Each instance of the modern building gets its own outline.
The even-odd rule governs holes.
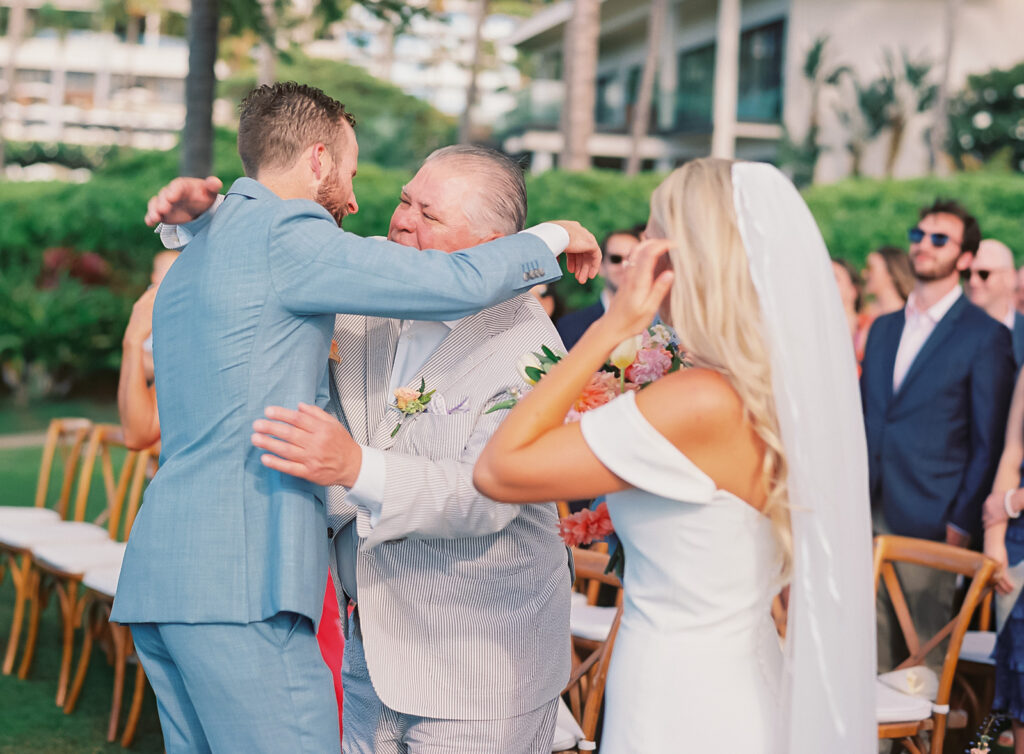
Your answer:
[[[3,135],[8,140],[58,142],[81,144],[126,144],[146,148],[169,148],[174,145],[184,122],[184,81],[188,68],[188,49],[184,39],[161,36],[159,12],[148,15],[138,44],[129,44],[112,33],[72,30],[62,34],[47,28],[27,37],[16,47],[13,91],[9,93],[3,115]],[[101,10],[99,0],[57,0],[58,10],[97,13]],[[0,70],[5,70],[11,55],[10,38],[0,38]],[[17,0],[31,10],[41,7],[43,0]],[[0,7],[13,5],[10,0],[0,0]],[[180,2],[177,10],[187,12],[187,6]]]
[[[658,38],[658,70],[650,132],[639,148],[647,166],[666,170],[686,160],[714,153],[739,158],[776,161],[785,126],[794,139],[802,138],[810,125],[812,88],[802,71],[806,57],[816,39],[827,37],[825,68],[846,65],[863,84],[882,73],[886,54],[931,60],[933,82],[941,79],[947,57],[949,91],[959,90],[969,74],[1014,65],[1024,58],[1016,30],[1024,29],[1024,4],[1018,0],[780,0],[668,0],[667,20]],[[628,128],[637,100],[640,77],[648,45],[649,3],[630,0],[602,0],[596,99],[596,131],[588,145],[594,166],[620,167],[631,150]],[[520,52],[533,58],[535,77],[521,92],[518,107],[503,123],[506,151],[531,154],[533,171],[554,166],[563,148],[559,125],[563,95],[561,77],[565,30],[572,17],[572,0],[549,7],[522,23],[510,39]],[[852,83],[847,76],[842,85],[822,88],[819,105],[821,156],[817,164],[816,180],[833,181],[850,173],[849,128],[836,111],[855,107]],[[911,113],[893,173],[898,176],[918,175],[929,169],[930,154],[925,135],[935,115]],[[869,143],[861,163],[865,174],[881,174],[886,164],[889,134],[884,133]],[[950,54],[946,56],[946,13],[949,6],[957,7]],[[737,49],[737,55],[718,60],[717,49]]]
[[[464,111],[474,53],[478,0],[446,0],[441,11],[428,16],[414,16],[407,30],[396,36],[388,25],[358,4],[353,4],[347,12],[345,20],[332,27],[332,38],[312,42],[305,47],[309,55],[345,61],[364,68],[377,78],[393,83],[407,93],[424,100],[445,114],[459,116]],[[477,103],[473,116],[473,123],[483,126],[493,125],[498,118],[516,105],[515,91],[520,87],[520,73],[515,64],[517,56],[515,48],[506,41],[514,32],[519,20],[506,15],[492,14],[486,18],[482,31],[484,54],[478,81]]]

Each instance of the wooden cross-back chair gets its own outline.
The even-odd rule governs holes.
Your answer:
[[[121,428],[116,425],[103,424],[94,426],[81,466],[77,485],[73,523],[85,521],[97,460],[99,460],[105,500],[105,505],[92,524],[105,529],[106,536],[86,542],[65,542],[55,539],[32,547],[33,588],[31,594],[31,611],[25,649],[19,671],[19,678],[27,678],[33,661],[41,614],[53,593],[57,595],[62,624],[63,651],[56,698],[57,705],[64,707],[71,669],[74,632],[81,620],[81,578],[90,565],[98,565],[97,556],[105,563],[113,560],[122,549],[118,544],[123,506],[138,452],[126,449]],[[112,452],[117,447],[125,452],[120,468],[116,470]],[[67,559],[73,553],[75,558]]]
[[[17,531],[51,525],[65,518],[84,442],[92,427],[90,420],[76,418],[58,418],[50,422],[44,443],[33,506],[5,505],[0,508],[0,584],[9,570],[15,593],[14,608],[2,666],[3,675],[8,675],[13,671],[26,605],[30,597],[32,574],[30,549],[21,538],[11,536]],[[50,484],[56,468],[60,483],[54,495]]]
[[[950,696],[963,637],[977,608],[993,589],[992,577],[997,566],[995,561],[979,553],[940,543],[898,536],[880,536],[875,538],[874,561],[875,592],[884,583],[910,654],[896,669],[903,669],[924,664],[927,656],[948,639],[932,714],[924,719],[899,722],[878,723],[879,739],[896,739],[913,754],[941,753],[947,729],[966,727],[967,715],[962,709],[950,710]],[[963,576],[969,580],[968,589],[959,613],[932,637],[921,637],[916,630],[893,563],[909,563]],[[923,733],[930,732],[930,744],[926,745]]]
[[[605,545],[605,552],[572,548],[576,574],[576,587],[585,594],[593,593],[596,600],[596,591],[603,583],[616,589],[614,617],[606,639],[602,641],[573,636],[573,665],[569,681],[562,694],[573,716],[580,725],[584,738],[580,743],[595,741],[611,657],[622,615],[622,585],[615,573],[605,573],[610,559]],[[577,751],[576,748],[563,751]]]
[[[95,642],[101,643],[114,670],[111,707],[108,722],[107,739],[110,743],[117,739],[128,661],[135,652],[129,627],[109,621],[117,586],[120,564],[111,564],[85,572],[82,581],[85,592],[79,606],[79,615],[83,625],[83,639],[81,653],[74,679],[64,704],[64,714],[72,714],[82,693]],[[123,521],[123,532],[129,533],[141,502],[151,460],[157,457],[158,444],[138,453]],[[136,662],[134,691],[121,741],[122,746],[128,747],[133,741],[140,715],[146,684],[145,674],[141,662]]]

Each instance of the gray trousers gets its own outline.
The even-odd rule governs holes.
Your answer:
[[[464,720],[429,718],[402,713],[384,705],[373,688],[366,665],[357,610],[350,619],[342,673],[344,696],[342,754],[550,754],[558,708],[557,698],[535,710],[515,717],[491,720]],[[416,668],[410,668],[411,676],[415,676]]]
[[[956,575],[916,565],[900,563],[894,566],[915,627],[922,644],[933,636],[952,618],[956,586]],[[881,581],[876,599],[878,672],[889,671],[909,657],[909,652],[887,591]],[[940,674],[947,642],[942,643],[926,657],[926,664]],[[880,511],[876,510],[873,516],[875,534],[892,534]]]

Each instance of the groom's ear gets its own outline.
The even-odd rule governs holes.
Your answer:
[[[317,142],[310,148],[309,161],[310,168],[317,180],[322,179],[327,170],[324,160],[327,153],[327,148],[323,143]]]

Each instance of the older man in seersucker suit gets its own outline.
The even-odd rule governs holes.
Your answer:
[[[290,448],[258,435],[255,443],[284,457],[274,463],[325,482],[340,481],[345,485],[328,487],[328,521],[333,531],[342,598],[354,601],[343,672],[345,753],[436,752],[539,754],[550,752],[560,693],[569,676],[569,595],[571,578],[566,549],[558,537],[555,505],[503,506],[479,494],[472,485],[473,462],[507,411],[495,407],[526,386],[516,368],[521,354],[561,344],[541,306],[530,295],[522,295],[472,316],[441,324],[339,315],[334,332],[341,361],[332,366],[334,396],[351,435],[329,415],[306,406],[301,412],[268,411],[268,416],[293,422],[299,436]],[[450,147],[432,155],[405,189],[391,222],[389,239],[409,245],[451,249],[518,231],[527,212],[520,168],[501,154],[476,147]],[[425,411],[409,417],[396,410],[394,394],[397,389],[420,390],[433,393]],[[310,459],[308,448],[322,441],[322,456]]]

